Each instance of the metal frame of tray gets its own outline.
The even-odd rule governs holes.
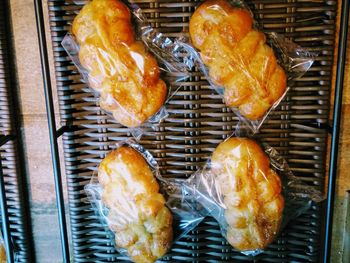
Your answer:
[[[24,160],[21,135],[18,121],[19,115],[16,109],[18,104],[16,90],[16,83],[12,41],[10,24],[9,7],[9,1],[1,0],[0,3],[0,114],[0,197],[1,223],[7,258],[7,262],[34,262],[34,253],[29,209],[28,196],[24,166]]]
[[[171,262],[222,262],[253,261],[276,262],[329,262],[331,239],[333,206],[337,165],[337,156],[341,102],[349,5],[347,0],[343,0],[336,87],[335,92],[333,123],[329,125],[329,110],[333,59],[335,47],[335,29],[337,1],[289,0],[254,0],[247,2],[253,10],[256,18],[266,31],[276,31],[289,37],[302,46],[310,48],[320,53],[313,66],[306,75],[292,83],[292,88],[278,108],[264,125],[257,137],[275,147],[287,160],[294,174],[310,186],[319,189],[328,188],[326,204],[316,204],[307,212],[289,224],[265,252],[255,258],[249,258],[232,249],[221,236],[217,223],[210,216],[185,237],[176,243],[163,260]],[[125,128],[119,125],[99,109],[95,98],[81,82],[79,74],[60,44],[76,14],[85,1],[61,0],[49,0],[49,14],[62,128],[56,130],[42,6],[40,0],[36,0],[35,5],[47,105],[61,235],[63,259],[66,263],[71,258],[65,218],[65,211],[58,152],[57,139],[63,135],[64,153],[68,192],[68,201],[72,239],[72,257],[75,262],[123,262],[128,260],[116,252],[82,190],[105,153],[113,148],[115,142],[130,136]],[[223,105],[219,97],[212,91],[199,71],[193,71],[189,80],[180,84],[181,88],[168,104],[169,117],[155,130],[150,130],[142,137],[141,144],[152,152],[159,164],[165,177],[187,177],[201,166],[217,144],[233,131],[237,120],[233,113]],[[154,27],[170,37],[176,37],[187,28],[190,15],[199,2],[187,0],[180,1],[166,0],[136,0]],[[326,167],[327,137],[330,130],[332,135],[328,185],[326,179]]]

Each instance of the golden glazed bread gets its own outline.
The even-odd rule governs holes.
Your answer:
[[[6,263],[7,261],[6,255],[6,251],[4,246],[2,243],[0,246],[0,263]]]
[[[104,203],[109,209],[108,221],[110,229],[115,232],[115,239],[117,246],[127,249],[128,253],[134,262],[141,263],[153,262],[164,255],[170,247],[173,238],[172,223],[172,216],[169,210],[165,205],[165,200],[162,194],[159,193],[159,186],[148,165],[142,155],[135,150],[129,147],[120,147],[107,155],[101,163],[98,172],[98,179],[103,189],[102,197]]]
[[[255,141],[245,138],[230,138],[219,145],[215,150],[212,156],[212,169],[222,193],[226,207],[225,216],[228,225],[226,234],[228,242],[234,247],[240,251],[262,249],[266,247],[274,239],[278,232],[281,223],[284,206],[284,199],[281,193],[281,182],[279,177],[270,167],[269,159],[260,147]]]
[[[135,127],[140,125],[153,115],[159,111],[165,100],[167,92],[166,84],[160,78],[160,72],[156,59],[147,51],[141,41],[136,41],[131,21],[131,17],[129,9],[121,1],[115,0],[93,0],[84,6],[73,22],[72,31],[77,41],[80,46],[79,57],[80,62],[89,73],[89,85],[94,89],[100,93],[100,107],[112,113],[115,119],[120,123],[128,127]]]
[[[197,8],[190,20],[189,31],[192,42],[195,47],[201,51],[201,56],[203,61],[209,70],[209,75],[212,81],[217,85],[224,87],[224,99],[227,106],[239,108],[240,113],[250,120],[256,120],[262,117],[275,102],[282,96],[286,89],[286,75],[284,71],[278,64],[272,49],[266,43],[266,39],[264,34],[252,28],[253,22],[251,15],[247,10],[241,8],[233,7],[225,0],[207,0]]]

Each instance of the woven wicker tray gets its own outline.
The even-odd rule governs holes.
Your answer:
[[[292,39],[301,46],[310,48],[320,53],[309,73],[290,84],[294,87],[263,127],[258,137],[276,148],[287,160],[295,175],[312,187],[323,190],[325,178],[325,160],[327,131],[323,128],[328,120],[330,91],[334,44],[336,1],[294,0],[256,0],[248,3],[266,32],[271,31],[279,32]],[[49,4],[50,23],[55,62],[56,77],[62,124],[74,126],[76,131],[66,132],[63,137],[65,165],[68,183],[69,204],[74,262],[123,262],[128,260],[116,252],[87,200],[83,189],[106,152],[113,148],[115,142],[128,136],[126,129],[117,124],[97,107],[95,98],[80,81],[80,76],[60,44],[73,19],[82,6],[84,1],[67,1],[51,0]],[[141,142],[156,158],[165,177],[187,177],[195,171],[204,163],[217,144],[233,131],[238,119],[223,105],[220,97],[208,87],[208,83],[198,71],[194,71],[186,82],[179,83],[182,87],[169,103],[168,108],[171,116],[155,131],[148,131]],[[290,223],[269,248],[255,259],[268,262],[319,262],[322,245],[322,218],[324,211],[320,205],[315,205],[309,211]],[[218,225],[212,218],[208,217],[200,226],[174,245],[164,261],[177,262],[232,262],[253,260],[233,250],[221,236]],[[180,1],[164,0],[154,1],[146,0],[139,3],[152,25],[170,37],[175,37],[188,29],[188,20],[199,2],[186,0]]]

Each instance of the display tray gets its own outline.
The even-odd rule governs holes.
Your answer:
[[[11,33],[10,29],[8,1],[0,1],[0,154],[1,158],[0,167],[1,185],[0,189],[3,202],[1,205],[1,222],[3,238],[8,241],[7,251],[10,251],[11,255],[8,262],[23,262],[34,262],[32,244],[32,236],[30,224],[30,217],[28,207],[28,197],[23,162],[21,137],[18,133],[18,111],[14,109],[18,107],[16,96],[16,88],[13,49]]]
[[[285,98],[263,126],[257,137],[275,147],[287,160],[293,172],[311,188],[322,190],[325,185],[325,159],[327,144],[327,129],[334,49],[335,23],[337,5],[336,1],[292,0],[260,0],[248,2],[262,28],[266,32],[276,31],[290,38],[300,45],[319,53],[312,68],[301,78],[289,83],[292,87]],[[85,1],[69,1],[49,0],[48,5],[61,121],[62,125],[74,127],[74,131],[65,132],[63,136],[64,156],[68,187],[68,199],[72,244],[72,256],[75,262],[127,262],[126,258],[117,253],[86,197],[84,188],[104,155],[115,146],[116,142],[130,136],[125,129],[98,108],[96,98],[81,81],[79,73],[61,46],[61,41],[70,28],[71,23]],[[204,163],[217,144],[233,132],[238,120],[232,112],[222,104],[222,100],[208,85],[206,80],[198,70],[194,70],[186,81],[178,83],[180,89],[167,105],[170,116],[155,130],[148,130],[141,140],[141,144],[155,156],[163,176],[182,178],[188,177]],[[309,211],[289,223],[276,240],[268,248],[265,252],[255,257],[254,260],[268,262],[319,262],[323,248],[323,223],[324,209],[321,204],[315,204]],[[218,224],[211,217],[207,217],[198,227],[179,241],[175,243],[163,261],[176,262],[228,262],[251,261],[252,259],[234,250],[221,235]],[[169,37],[177,37],[184,31],[188,31],[188,20],[199,2],[195,1],[144,0],[137,1],[153,26]]]

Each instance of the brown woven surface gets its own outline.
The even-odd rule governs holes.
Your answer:
[[[276,31],[290,37],[300,45],[319,52],[315,64],[305,76],[290,85],[294,86],[285,99],[264,125],[258,137],[276,148],[288,160],[293,172],[312,187],[322,188],[324,183],[324,156],[326,144],[326,132],[320,125],[327,122],[331,72],[333,53],[334,24],[336,3],[331,1],[282,1],[270,0],[249,2],[258,20],[265,31]],[[56,66],[56,76],[60,102],[60,114],[64,124],[71,124],[77,127],[77,131],[64,134],[65,165],[68,179],[69,203],[75,262],[103,262],[126,259],[116,253],[109,238],[105,233],[86,198],[83,188],[90,178],[92,173],[106,152],[114,147],[115,142],[127,136],[126,129],[115,123],[110,116],[105,115],[96,105],[96,99],[80,81],[80,76],[60,45],[61,40],[69,28],[71,22],[83,3],[75,1],[49,1],[52,36]],[[186,177],[193,173],[204,162],[216,145],[234,130],[237,119],[230,110],[224,107],[218,95],[209,88],[208,84],[199,71],[193,71],[189,80],[178,84],[182,87],[168,104],[169,117],[155,131],[149,130],[142,138],[141,144],[154,154],[164,175],[171,177]],[[258,259],[272,262],[295,261],[318,262],[321,242],[321,219],[322,211],[319,206],[314,206],[312,210],[290,223],[276,241]],[[186,261],[191,262],[228,262],[250,259],[232,249],[221,236],[216,222],[209,217],[185,238],[176,243],[166,259],[172,262]],[[175,37],[187,29],[189,18],[198,2],[186,1],[167,1],[138,1],[150,22],[162,32],[171,37]]]

